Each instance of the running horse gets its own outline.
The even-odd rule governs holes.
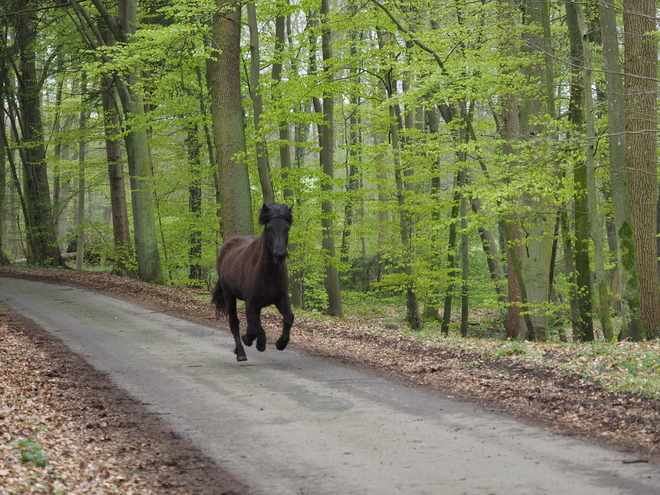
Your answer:
[[[276,343],[277,350],[284,350],[289,342],[290,330],[294,320],[288,292],[288,272],[286,263],[288,235],[292,222],[292,207],[279,203],[273,203],[267,206],[264,204],[259,216],[259,224],[264,226],[260,237],[248,236],[239,236],[228,239],[222,246],[219,252],[216,263],[218,278],[213,294],[212,302],[216,307],[216,313],[226,315],[234,338],[236,359],[240,362],[247,360],[243,344],[250,347],[256,339],[256,349],[262,353],[266,348],[266,337],[261,322],[261,309],[274,304],[283,317],[283,331]],[[247,322],[247,331],[241,338],[236,306],[237,299],[245,301],[245,310]]]

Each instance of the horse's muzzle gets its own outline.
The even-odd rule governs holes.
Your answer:
[[[273,253],[273,261],[277,264],[281,264],[286,258],[286,252],[282,252],[284,253]]]

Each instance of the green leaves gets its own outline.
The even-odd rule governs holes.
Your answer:
[[[48,465],[48,455],[33,439],[27,438],[29,439],[22,439],[11,443],[11,446],[14,447],[13,453],[18,457],[19,461],[23,464],[31,465],[37,467],[44,467]]]

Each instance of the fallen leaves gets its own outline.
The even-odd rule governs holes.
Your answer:
[[[112,386],[107,379],[89,367],[60,343],[0,305],[0,494],[118,494],[186,494],[247,493],[246,489],[187,443],[169,432],[159,420],[135,403],[125,394]]]

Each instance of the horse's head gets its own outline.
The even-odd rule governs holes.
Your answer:
[[[288,235],[293,219],[292,214],[292,207],[279,203],[272,203],[269,205],[263,205],[259,218],[259,223],[264,226],[262,237],[270,253],[272,253],[273,261],[277,264],[283,263],[287,255]]]

